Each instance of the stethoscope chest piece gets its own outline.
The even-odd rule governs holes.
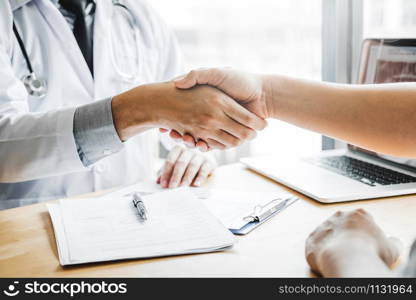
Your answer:
[[[33,68],[28,54],[26,48],[20,35],[14,22],[13,23],[13,30],[17,40],[20,48],[25,59],[27,67],[30,73],[22,78],[22,83],[23,83],[29,95],[36,97],[39,99],[41,99],[45,97],[47,93],[47,84],[46,80],[41,79],[37,78]]]
[[[31,73],[23,77],[22,81],[29,95],[36,97],[40,99],[45,97],[47,93],[47,85],[45,80],[39,79],[38,79],[34,73]]]

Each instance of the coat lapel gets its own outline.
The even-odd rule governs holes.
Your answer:
[[[35,2],[40,12],[48,24],[55,37],[58,39],[63,51],[73,66],[76,73],[82,83],[92,98],[94,94],[94,81],[90,71],[75,38],[75,37],[63,16],[50,0],[31,0]]]

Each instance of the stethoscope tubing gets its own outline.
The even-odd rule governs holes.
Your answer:
[[[15,22],[13,22],[13,30],[17,40],[22,53],[26,62],[27,67],[31,75],[32,74],[35,73],[34,72],[29,56],[26,50],[26,48],[20,35],[17,29]]]
[[[109,48],[111,60],[116,72],[123,78],[128,82],[135,82],[139,76],[139,71],[135,72],[137,73],[132,75],[127,74],[120,69],[118,65],[115,61],[115,56],[113,47],[112,42],[112,33],[110,29],[109,34]],[[139,47],[137,43],[138,36],[137,29],[138,26],[132,13],[128,7],[120,2],[119,0],[113,0],[113,9],[117,6],[123,8],[127,13],[130,17],[130,21],[133,23],[135,39],[134,41],[136,44],[136,52],[138,59],[140,58]]]
[[[34,95],[42,98],[46,95],[47,91],[47,84],[45,80],[39,80],[36,75],[32,66],[31,61],[25,46],[20,34],[14,21],[13,22],[13,31],[25,60],[29,73],[28,75],[23,78],[23,82],[30,95]],[[138,73],[131,75],[126,74],[121,71],[114,59],[114,55],[113,46],[111,43],[111,32],[110,35],[110,47],[111,57],[112,63],[116,71],[120,76],[125,78],[128,82],[133,82],[138,78]],[[131,12],[127,6],[119,2],[119,0],[113,0],[113,7],[117,6],[123,8],[130,15],[133,26],[136,31],[137,25]],[[137,43],[137,33],[135,30],[135,42]],[[40,85],[40,87],[34,87],[34,81],[36,81],[36,85]],[[139,52],[137,44],[136,45],[136,51]],[[140,57],[138,52],[137,54],[139,58]]]

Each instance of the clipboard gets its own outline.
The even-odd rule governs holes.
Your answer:
[[[228,228],[232,233],[236,235],[245,235],[247,234],[268,220],[296,202],[299,198],[294,196],[290,196],[286,198],[278,198],[271,201],[263,205],[256,205],[251,213],[243,218],[244,224],[241,228]]]

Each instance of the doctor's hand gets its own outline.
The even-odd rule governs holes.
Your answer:
[[[175,188],[179,186],[200,186],[211,174],[216,167],[215,159],[209,155],[192,149],[188,149],[180,145],[176,145],[168,155],[164,164],[164,165],[160,171],[160,175],[157,181],[164,188]]]
[[[198,86],[188,90],[182,90],[175,87],[173,82],[165,82],[140,86],[117,96],[113,97],[112,104],[113,119],[117,132],[123,141],[149,128],[160,128],[175,129],[180,135],[189,134],[196,138],[209,142],[212,147],[222,149],[238,146],[245,140],[254,138],[257,130],[263,129],[266,125],[265,121],[236,103],[232,98],[215,88],[207,86]]]
[[[268,118],[270,115],[267,102],[264,91],[264,84],[261,76],[257,76],[252,74],[236,71],[229,68],[214,68],[212,69],[202,69],[194,70],[185,75],[185,76],[174,81],[176,86],[181,89],[188,89],[198,85],[205,84],[216,87],[224,92],[236,101],[241,105],[261,118],[264,119]],[[188,145],[192,146],[196,142],[190,134],[183,136],[183,139]],[[200,142],[195,144],[202,149],[200,150],[206,150],[207,146],[207,143]],[[182,138],[182,135],[172,130],[171,137],[176,138]]]
[[[318,227],[309,236],[306,242],[305,255],[308,262],[312,270],[326,277],[374,277],[389,276],[390,268],[397,260],[399,256],[401,247],[399,240],[392,238],[388,238],[382,230],[375,222],[372,216],[362,209],[358,209],[353,211],[336,213]]]

